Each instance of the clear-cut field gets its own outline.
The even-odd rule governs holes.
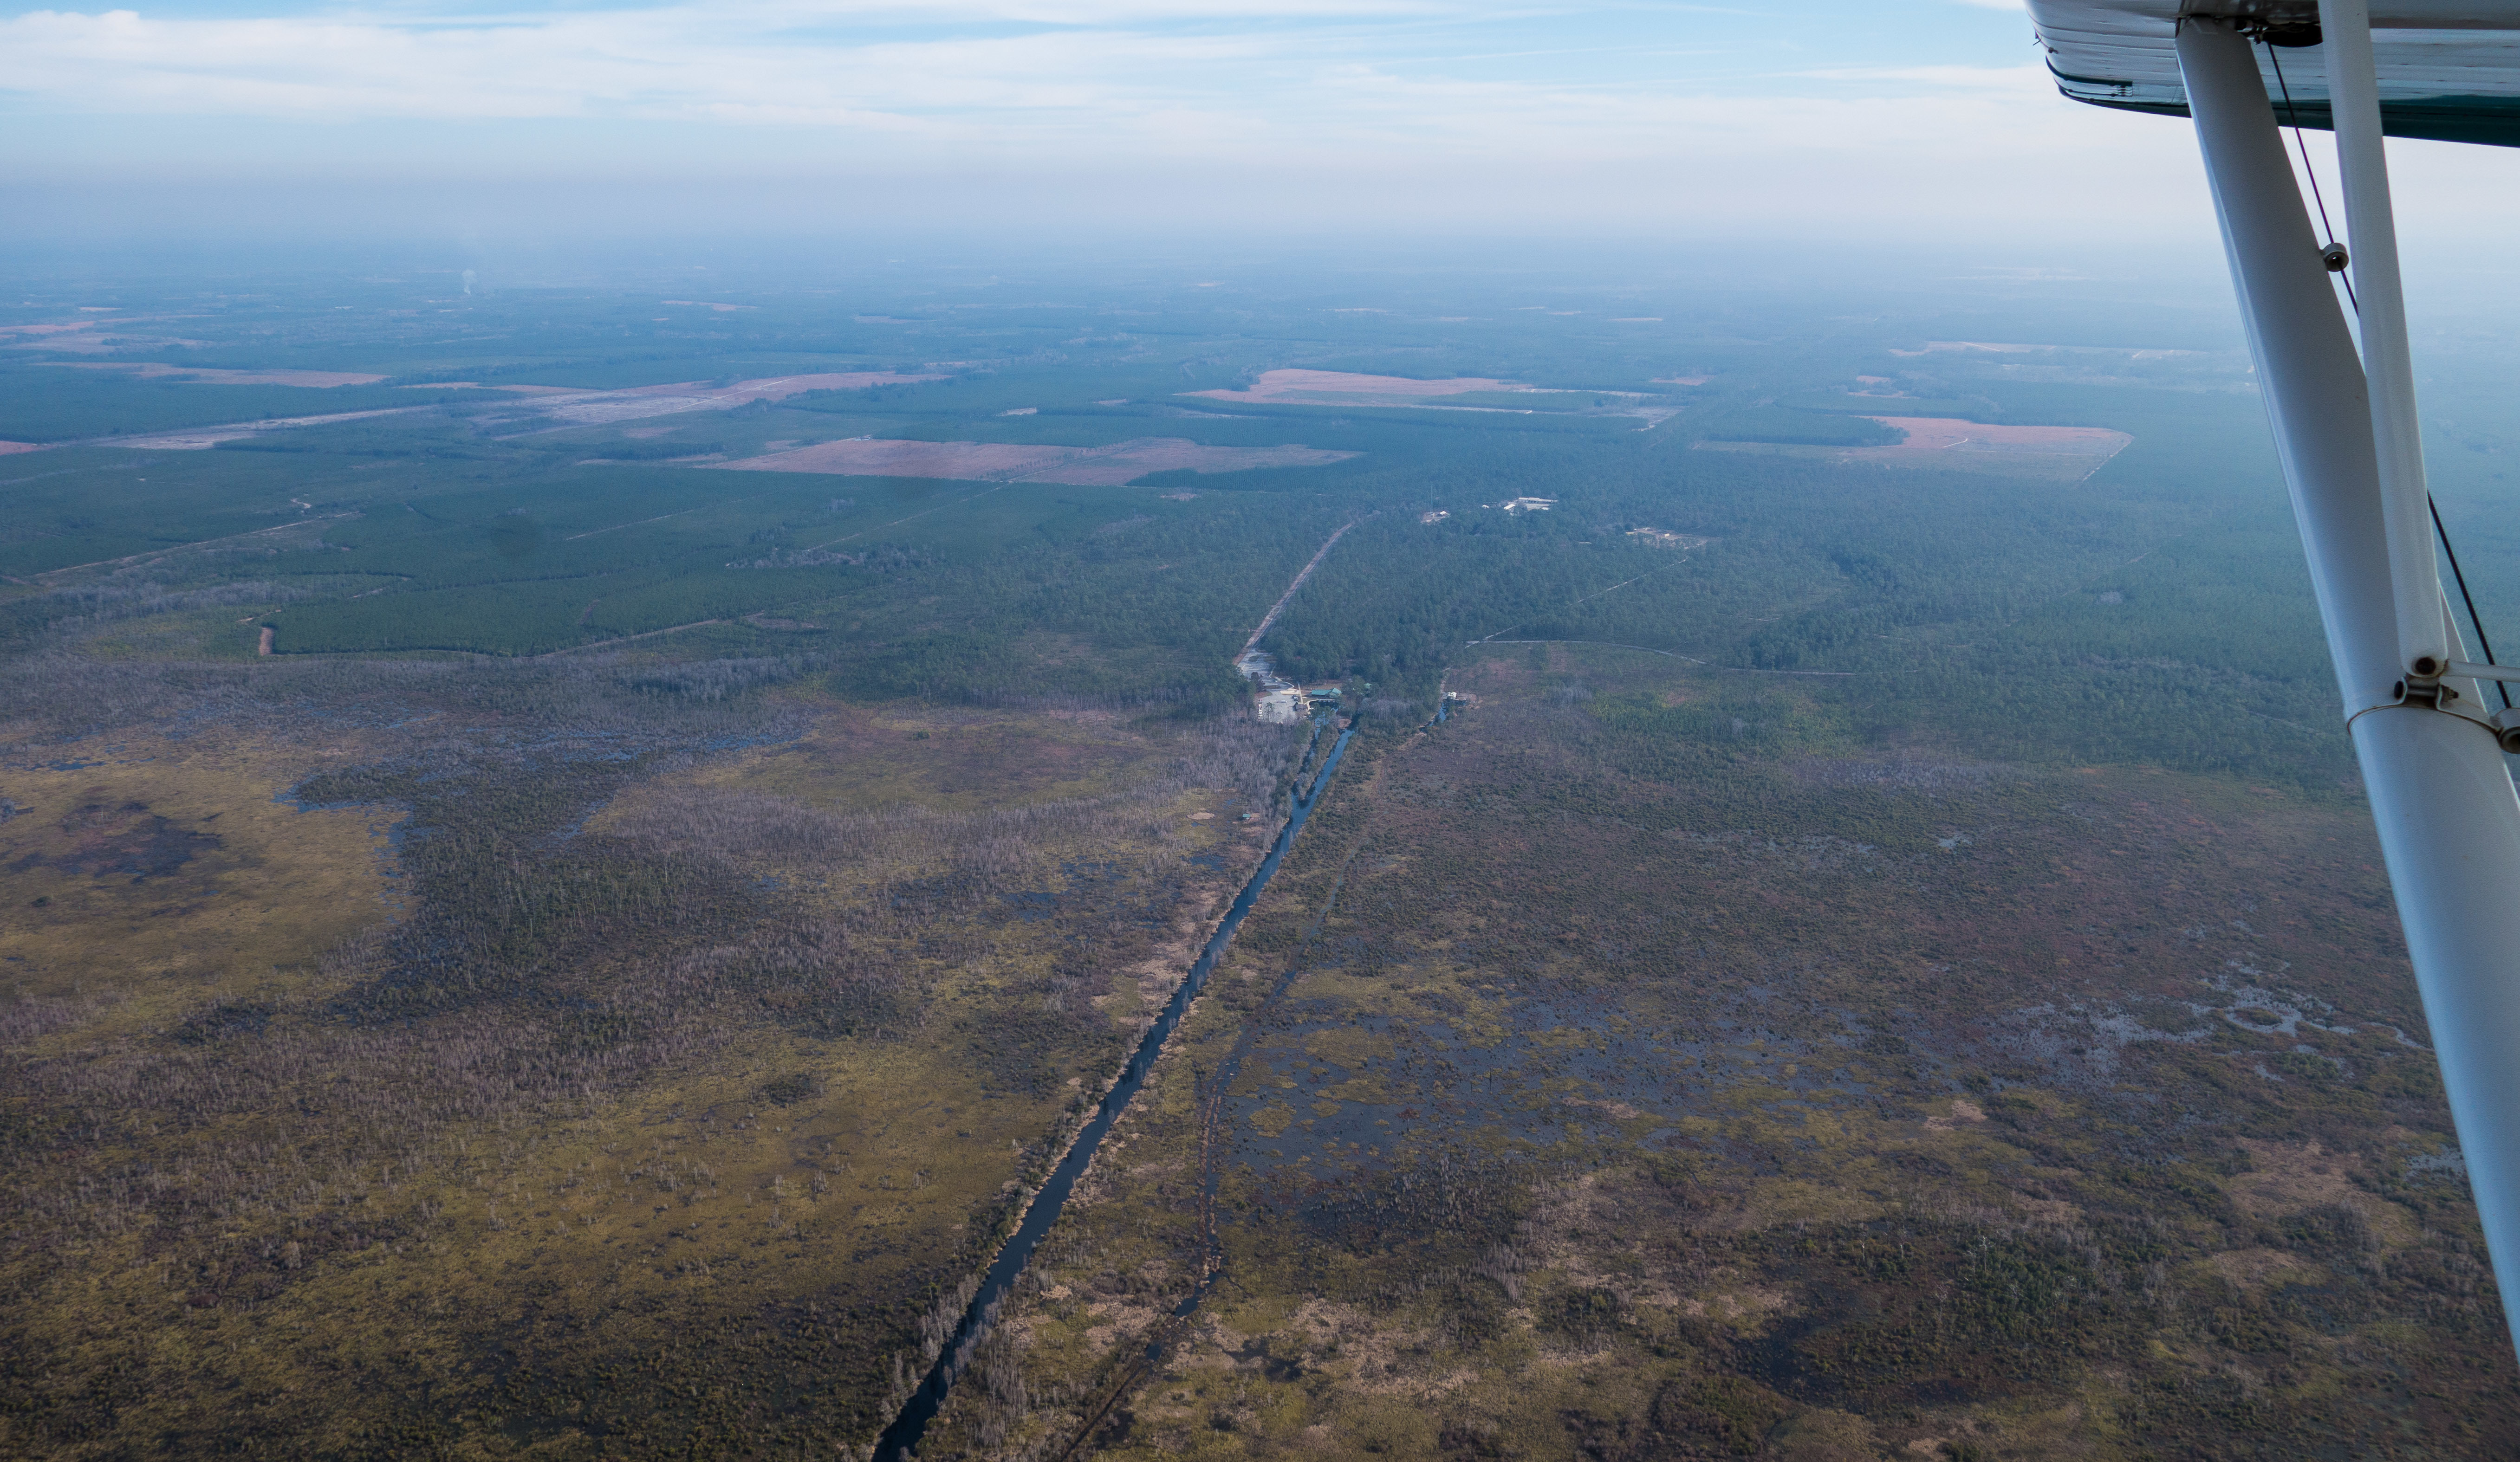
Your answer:
[[[160,362],[73,362],[57,364],[64,370],[122,372],[140,379],[166,379],[181,382],[238,385],[285,385],[321,388],[372,384],[387,378],[378,374],[273,369],[269,370],[235,370],[183,366]]]
[[[728,410],[756,401],[777,401],[813,391],[843,390],[942,379],[936,375],[903,375],[886,371],[808,374],[745,380],[719,387],[697,381],[567,395],[547,394],[535,402],[535,408],[556,419],[577,424],[597,424],[702,410]]]
[[[1265,371],[1248,388],[1208,390],[1185,394],[1228,401],[1273,402],[1282,404],[1367,405],[1406,404],[1414,399],[1488,392],[1527,390],[1531,388],[1482,377],[1426,379],[1299,369]]]
[[[1325,465],[1359,455],[1288,444],[1271,448],[1212,447],[1178,438],[1135,438],[1106,447],[1085,448],[984,443],[857,439],[829,442],[724,465],[729,469],[1117,486],[1154,472],[1186,469],[1209,474],[1256,467]]]
[[[1864,418],[1907,432],[1904,441],[1876,446],[1822,445],[1818,443],[1705,439],[1694,444],[1700,449],[1803,458],[1842,465],[1862,464],[2057,482],[2082,482],[2135,442],[2131,434],[2109,428],[2025,424],[1993,424],[1952,418],[1872,416]]]
[[[1906,440],[1892,447],[1856,449],[1861,458],[1879,453],[1912,453],[1932,451],[2018,452],[2088,456],[2104,459],[2124,449],[2134,439],[2125,432],[2095,427],[1992,424],[1954,419],[1875,416],[1868,419],[1908,432]]]

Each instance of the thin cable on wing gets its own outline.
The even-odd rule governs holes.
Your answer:
[[[2286,113],[2319,215],[2323,236],[2332,242],[2336,237],[2324,208],[2323,199],[2299,122],[2296,108],[2281,70],[2277,48],[2271,44],[2266,44],[2267,53],[2285,105]],[[2352,306],[2359,318],[2359,304],[2350,276],[2340,271],[2339,277]]]
[[[2278,48],[2265,43],[2269,60],[2282,97],[2288,118],[2326,238],[2335,239],[2298,118],[2298,112],[2281,70]],[[2480,653],[2487,664],[2497,664],[2487,635],[2436,503],[2428,492],[2427,505],[2439,540],[2478,641]],[[2340,272],[2339,277],[2353,310],[2359,318],[2359,303],[2350,276]],[[2495,683],[2506,710],[2515,705],[2508,683]]]
[[[2436,530],[2479,642],[2479,651],[2486,665],[2497,664],[2488,639],[2437,506],[2428,492],[2427,502]],[[2506,710],[2513,707],[2513,699],[2507,683],[2496,682]]]

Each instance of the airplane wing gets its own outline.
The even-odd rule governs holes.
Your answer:
[[[2318,35],[2316,5],[2253,0],[2200,5],[2194,0],[2027,0],[2038,34],[2060,91],[2073,100],[2115,109],[2177,116],[2190,114],[2173,38],[2182,13],[2242,18],[2260,27],[2272,45],[2256,47],[2260,68],[2280,119],[2307,127],[2331,128],[2326,73],[2316,50],[2286,49],[2314,44]],[[2520,0],[2372,0],[2371,25],[2383,128],[2390,136],[2520,147]],[[2288,86],[2293,111],[2287,115],[2281,92]],[[2283,87],[2278,87],[2273,67],[2281,64]]]
[[[2192,117],[2266,409],[2287,478],[2352,735],[2508,1321],[2520,1335],[2520,799],[2511,771],[2520,750],[2520,711],[2484,703],[2481,681],[2520,682],[2520,668],[2470,663],[2443,590],[2423,456],[2384,135],[2520,147],[2520,0],[2027,0],[2051,68],[2066,97],[2114,109]],[[2286,122],[2333,129],[2350,251],[2313,232],[2281,129]],[[2353,292],[2341,306],[2329,277],[2346,270]]]

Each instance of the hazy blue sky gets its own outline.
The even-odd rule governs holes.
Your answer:
[[[28,228],[293,229],[329,236],[379,227],[656,229],[661,232],[936,229],[1072,236],[1102,229],[1708,240],[2107,247],[2170,238],[2190,250],[2210,227],[2184,124],[2093,111],[2056,98],[2014,0],[1805,0],[1750,5],[1446,0],[747,0],[700,5],[389,3],[349,7],[278,0],[90,13],[38,10],[0,20],[0,197]],[[2504,161],[2442,160],[2408,160],[2408,205],[2419,219],[2492,201],[2498,236],[2520,180]]]

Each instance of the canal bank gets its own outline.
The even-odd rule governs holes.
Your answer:
[[[1207,981],[1224,951],[1294,843],[1337,769],[1356,731],[1353,723],[1340,731],[1317,772],[1298,796],[1269,851],[1236,898],[1154,1023],[1146,1031],[1121,1073],[1035,1196],[990,1266],[928,1372],[875,1446],[875,1462],[897,1462],[913,1452],[993,1322],[997,1308],[1025,1268],[1112,1127],[1145,1083],[1165,1044]]]

